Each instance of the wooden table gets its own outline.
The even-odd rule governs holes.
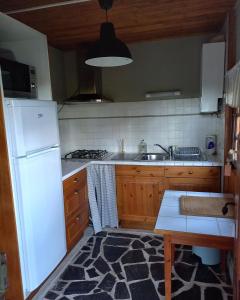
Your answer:
[[[155,227],[154,232],[163,236],[164,240],[164,256],[165,288],[165,300],[171,300],[171,273],[174,260],[174,252],[176,244],[180,244],[194,246],[199,246],[213,248],[217,248],[223,250],[230,250],[234,248],[235,224],[234,220],[226,219],[222,218],[202,217],[189,216],[181,215],[179,209],[179,197],[182,195],[219,197],[231,197],[229,195],[218,193],[203,193],[172,191],[165,191],[162,203]]]

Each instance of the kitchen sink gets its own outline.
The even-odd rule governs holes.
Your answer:
[[[133,160],[150,161],[160,161],[169,160],[169,156],[167,154],[161,153],[144,153],[137,155],[137,157]]]

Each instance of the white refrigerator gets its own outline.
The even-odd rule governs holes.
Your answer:
[[[66,253],[66,242],[64,212],[64,206],[62,186],[61,159],[59,145],[59,136],[56,104],[52,101],[31,100],[19,99],[4,99],[4,114],[7,136],[14,201],[18,238],[22,279],[25,298],[44,281],[64,257]]]

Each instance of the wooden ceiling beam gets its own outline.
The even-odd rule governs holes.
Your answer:
[[[194,33],[198,34],[202,32],[211,32],[220,30],[228,13],[234,5],[235,0],[140,0],[115,0],[112,10],[109,11],[109,19],[114,25],[118,37],[126,42],[134,42],[143,40],[165,38],[167,33],[170,36],[188,35]],[[99,32],[100,24],[105,21],[105,14],[99,7],[98,0],[93,0],[83,3],[71,4],[64,6],[52,7],[41,10],[18,13],[13,15],[15,18],[47,35],[49,42],[53,45],[58,45],[62,48],[67,48],[69,45],[90,43],[96,41],[99,37]],[[4,7],[5,1],[8,8],[15,3],[19,9],[21,1],[22,8],[28,6],[50,3],[56,4],[57,0],[24,0],[20,1],[14,0],[0,1],[0,9]]]
[[[52,7],[56,7],[68,5],[82,3],[82,2],[93,1],[91,0],[61,0],[63,1],[57,0],[43,0],[37,1],[39,0],[35,1],[26,1],[22,3],[17,2],[13,1],[8,1],[8,3],[3,6],[3,12],[10,15],[11,14],[19,13],[23,12],[39,10],[46,9]],[[2,5],[1,2],[3,2],[4,1],[0,1],[0,2],[0,9]]]

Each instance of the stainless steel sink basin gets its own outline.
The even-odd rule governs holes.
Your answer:
[[[169,156],[167,154],[161,153],[141,153],[143,154],[139,154],[134,160],[149,161],[160,161],[169,160]]]

